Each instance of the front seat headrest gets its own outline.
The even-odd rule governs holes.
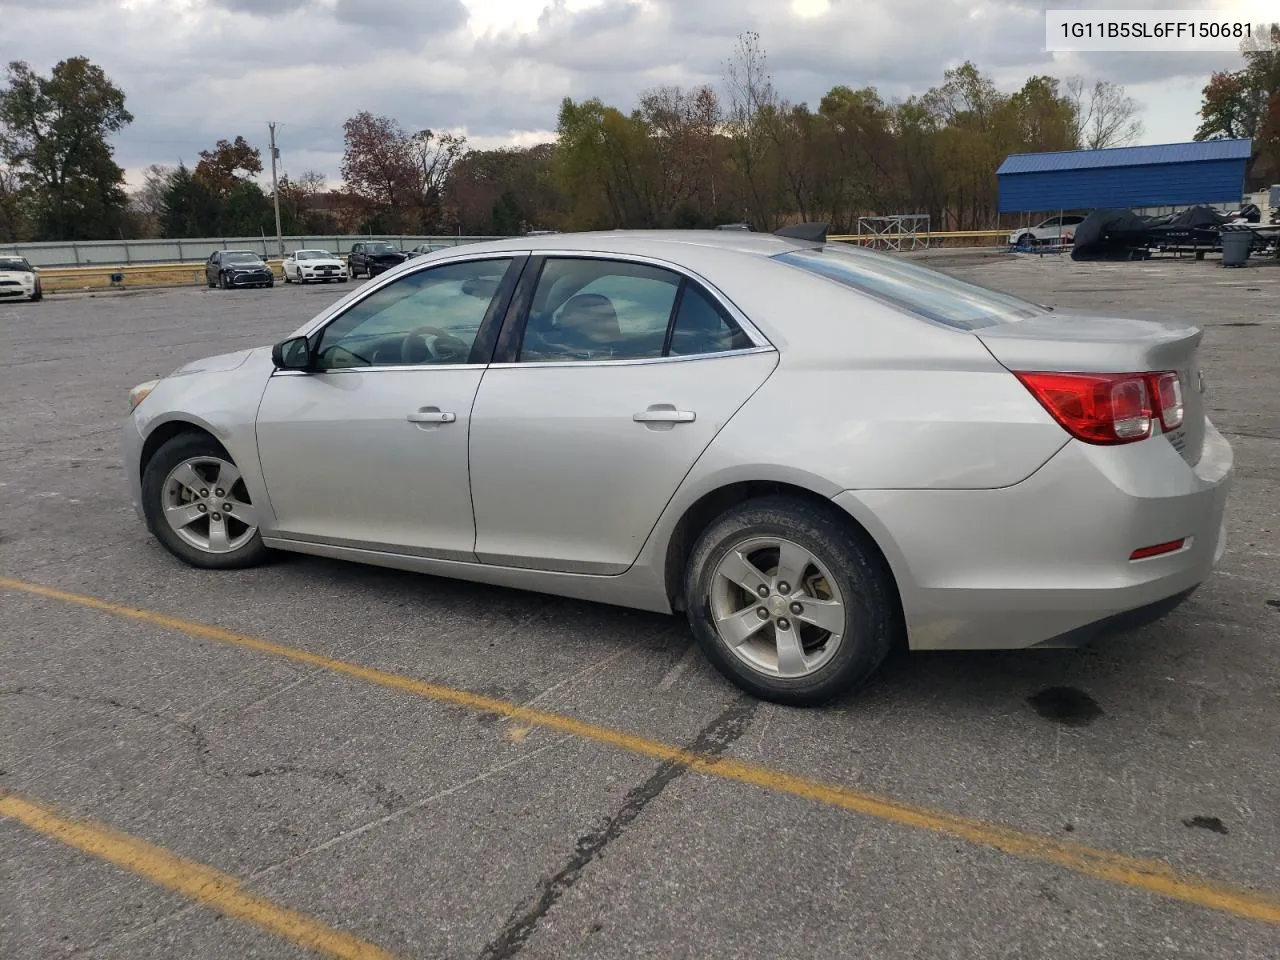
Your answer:
[[[578,294],[567,301],[562,310],[557,326],[561,330],[597,343],[615,342],[622,337],[616,312],[611,301],[605,296],[598,294]]]

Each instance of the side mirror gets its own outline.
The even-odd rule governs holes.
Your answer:
[[[307,337],[299,336],[275,344],[272,349],[272,359],[275,369],[305,371],[310,370],[312,365],[311,347]]]

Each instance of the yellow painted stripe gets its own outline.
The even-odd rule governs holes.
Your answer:
[[[208,908],[256,926],[316,953],[344,960],[389,960],[393,956],[380,948],[244,890],[236,878],[135,837],[91,821],[65,818],[43,804],[0,790],[0,816],[19,821],[32,830],[114,864],[169,890],[175,891]]]
[[[820,781],[728,758],[712,757],[559,714],[328,657],[297,648],[144,609],[138,609],[42,585],[0,578],[0,588],[60,601],[286,659],[450,705],[511,718],[525,724],[558,731],[659,760],[676,762],[704,775],[755,786],[932,833],[943,834],[1034,861],[1049,863],[1095,878],[1271,924],[1280,924],[1280,896],[1177,873],[1167,862],[1132,857]]]

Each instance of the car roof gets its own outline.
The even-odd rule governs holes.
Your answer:
[[[651,256],[658,259],[680,260],[706,249],[767,257],[804,247],[817,246],[810,242],[767,234],[739,231],[691,230],[615,230],[518,237],[495,241],[485,241],[461,245],[458,249],[469,253],[496,252],[508,250],[530,250],[541,251],[570,250],[608,254],[612,253]]]

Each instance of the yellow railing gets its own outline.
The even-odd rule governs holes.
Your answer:
[[[89,291],[119,287],[197,286],[206,284],[204,265],[203,261],[194,263],[175,263],[122,266],[64,267],[47,267],[40,270],[41,287],[47,292],[62,292]],[[269,261],[277,280],[281,279],[281,260]],[[115,275],[120,278],[119,282],[112,282]]]
[[[931,244],[935,241],[941,241],[951,239],[974,239],[985,238],[996,239],[1005,238],[1006,241],[1012,231],[1008,229],[1000,230],[938,231],[914,234],[890,234],[830,235],[829,240],[854,243],[891,242],[903,242],[909,244],[913,241],[927,241]]]

